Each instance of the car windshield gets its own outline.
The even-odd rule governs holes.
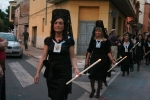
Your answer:
[[[7,40],[8,41],[17,41],[16,37],[14,36],[16,35],[10,34],[1,34],[0,32],[0,37],[1,37]]]

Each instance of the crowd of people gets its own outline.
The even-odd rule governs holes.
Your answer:
[[[111,77],[111,72],[112,71],[108,72],[109,69],[118,62],[118,58],[122,58],[127,57],[123,61],[118,64],[121,66],[122,76],[129,75],[134,69],[133,65],[136,63],[137,65],[137,71],[140,71],[141,60],[145,59],[146,63],[144,64],[149,65],[150,57],[150,35],[147,35],[147,37],[143,36],[143,34],[139,34],[136,36],[126,31],[122,36],[116,34],[116,30],[114,29],[111,30],[110,34],[108,34],[106,28],[104,28],[103,20],[97,20],[93,29],[91,39],[88,47],[86,52],[85,67],[87,67],[92,64],[99,59],[101,59],[101,61],[88,70],[91,87],[91,92],[88,98],[93,98],[96,92],[96,98],[100,98],[100,91],[102,88],[102,82],[107,87],[106,77]],[[72,85],[71,83],[67,85],[66,84],[72,77],[72,68],[76,76],[81,76],[77,66],[77,63],[74,51],[74,47],[75,43],[73,37],[70,14],[69,10],[63,9],[55,9],[52,13],[51,28],[50,35],[44,39],[44,48],[43,53],[39,61],[34,80],[35,83],[38,84],[41,70],[44,64],[46,68],[44,75],[46,79],[47,86],[48,90],[48,96],[53,100],[67,100],[68,96],[72,89]],[[5,49],[7,45],[7,40],[0,38],[0,98],[5,98]],[[26,39],[25,43],[28,39],[29,34],[25,30],[24,37]],[[95,90],[95,81],[97,81],[98,86]],[[28,49],[27,44],[26,44],[24,49]],[[1,100],[6,100],[4,99],[0,99]]]
[[[137,36],[132,35],[131,33],[127,32],[124,33],[123,36],[119,35],[116,34],[116,30],[112,29],[110,34],[108,34],[106,28],[104,28],[104,25],[102,20],[97,20],[95,23],[95,28],[94,26],[90,42],[86,52],[85,67],[86,68],[90,65],[97,61],[98,59],[102,60],[88,70],[91,87],[91,92],[89,96],[89,98],[93,98],[95,93],[96,93],[96,98],[100,98],[100,91],[102,88],[102,84],[103,82],[107,88],[107,84],[106,77],[111,77],[111,71],[108,72],[109,69],[118,62],[117,58],[126,58],[120,62],[119,65],[121,66],[122,76],[129,75],[134,69],[133,65],[137,62],[137,71],[141,70],[140,69],[141,61],[144,58],[146,61],[146,65],[150,64],[149,63],[150,57],[150,53],[148,53],[150,49],[150,35],[149,35],[145,38],[142,34],[138,34]],[[48,96],[53,100],[67,100],[68,94],[71,93],[72,88],[71,84],[66,85],[66,84],[72,77],[72,70],[71,70],[73,67],[75,75],[80,76],[81,76],[79,71],[77,67],[77,63],[76,58],[74,52],[74,47],[75,43],[73,37],[71,22],[70,15],[69,11],[64,9],[55,9],[52,13],[51,29],[50,36],[44,39],[44,50],[41,58],[39,62],[35,77],[34,78],[35,83],[38,83],[39,79],[39,75],[41,70],[44,64],[46,67],[46,71],[45,69],[44,77],[46,78],[48,90]],[[96,90],[95,88],[95,81],[97,81],[98,86]]]

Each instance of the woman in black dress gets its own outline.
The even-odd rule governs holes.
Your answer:
[[[145,57],[146,61],[146,65],[149,65],[150,56],[150,52],[149,54],[148,52],[150,51],[150,35],[148,35],[146,40],[145,43],[145,53],[147,53],[148,53],[146,56]]]
[[[130,33],[126,32],[125,34],[124,32],[124,37],[122,43],[121,44],[120,51],[120,55],[122,58],[126,56],[128,57],[124,59],[121,63],[121,71],[123,72],[122,76],[124,76],[126,71],[128,76],[129,74],[129,69],[131,65],[132,63],[133,65],[132,54],[133,51],[132,50],[133,44],[130,38]]]
[[[61,15],[53,17],[52,17],[51,28],[51,30],[50,37],[45,38],[44,43],[44,48],[42,56],[40,59],[36,73],[35,77],[34,78],[35,83],[38,83],[39,77],[40,72],[43,66],[43,62],[47,57],[48,56],[48,60],[50,64],[51,65],[47,67],[50,67],[52,71],[51,71],[53,74],[51,78],[45,76],[46,78],[48,90],[48,96],[53,100],[67,100],[67,97],[70,92],[71,94],[71,84],[67,85],[66,84],[72,77],[72,66],[74,70],[74,74],[79,75],[79,71],[77,68],[77,64],[74,52],[74,41],[72,35],[68,35],[67,22],[69,22],[69,21],[65,19],[63,15]],[[64,12],[69,11],[67,10],[61,9],[57,9],[53,11],[54,15],[56,10],[58,14],[60,11],[61,13],[59,14],[62,14],[64,10]],[[65,13],[64,15],[66,15]]]
[[[96,96],[96,98],[99,98],[100,96],[100,90],[102,83],[103,79],[106,77],[106,73],[108,68],[106,67],[110,66],[110,58],[112,62],[113,61],[113,63],[115,63],[114,59],[112,57],[111,52],[110,54],[111,49],[110,47],[110,43],[106,38],[105,40],[104,35],[101,27],[95,27],[93,32],[94,32],[88,48],[88,51],[85,64],[88,64],[89,62],[89,58],[90,60],[90,64],[94,63],[96,61],[99,59],[101,59],[101,62],[100,62],[92,67],[89,71],[89,77],[91,85],[91,93],[89,97],[91,98],[93,97],[96,90],[95,91],[95,86],[94,86],[96,79],[98,82],[98,86]]]
[[[145,53],[144,38],[143,40],[142,34],[139,34],[137,38],[136,44],[138,41],[139,43],[135,48],[135,55],[137,66],[137,71],[139,71],[141,63],[141,61],[143,58],[143,56]]]

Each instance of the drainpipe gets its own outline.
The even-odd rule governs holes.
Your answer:
[[[45,19],[45,25],[47,25],[47,0],[46,1],[46,8]]]

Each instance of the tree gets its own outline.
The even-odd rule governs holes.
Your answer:
[[[0,31],[3,27],[3,22],[1,18],[0,19]]]
[[[9,5],[7,9],[6,8],[6,13],[0,10],[0,20],[1,18],[0,25],[0,31],[3,32],[1,31],[5,32],[8,32],[11,28],[11,31],[14,27],[13,28],[13,23],[11,22],[9,22]]]

